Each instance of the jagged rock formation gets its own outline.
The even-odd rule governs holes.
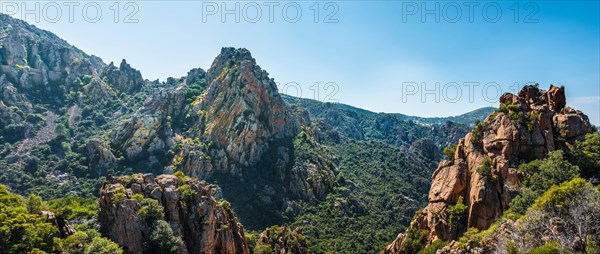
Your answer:
[[[108,66],[106,66],[103,71],[101,77],[105,79],[110,84],[114,85],[119,91],[127,93],[132,93],[136,92],[140,90],[144,84],[144,80],[141,73],[137,70],[133,68],[123,59],[118,68],[117,68],[112,61]]]
[[[223,48],[220,54],[214,61],[206,75],[209,86],[206,91],[194,102],[193,111],[198,113],[199,122],[197,135],[206,137],[209,142],[213,142],[218,149],[214,154],[215,166],[217,170],[224,170],[234,175],[240,175],[242,167],[255,166],[267,149],[281,149],[272,145],[274,141],[293,138],[299,131],[299,124],[289,112],[277,89],[275,82],[268,77],[268,73],[260,68],[247,49]]]
[[[172,122],[181,119],[186,111],[184,86],[178,86],[171,89],[161,89],[146,100],[142,108],[131,119],[112,131],[111,138],[113,145],[123,152],[128,160],[135,161],[153,156],[149,161],[157,161],[157,157],[162,158],[165,154],[173,145],[174,132],[172,128]]]
[[[89,167],[97,171],[96,174],[98,175],[102,175],[109,169],[113,167],[117,164],[117,159],[110,150],[106,143],[96,140],[90,140],[86,142],[83,154],[85,154],[88,161],[88,167]]]
[[[101,231],[113,240],[123,246],[132,253],[142,253],[147,251],[151,227],[148,220],[139,212],[143,205],[143,201],[133,196],[139,194],[145,199],[156,199],[164,210],[164,218],[170,225],[176,236],[180,236],[185,244],[179,248],[179,253],[249,253],[247,241],[244,235],[243,227],[237,220],[230,208],[219,205],[211,195],[212,186],[203,181],[187,178],[181,178],[171,175],[160,175],[155,178],[152,174],[138,175],[127,177],[109,178],[103,185],[100,191],[100,209],[99,219],[101,226]],[[183,189],[187,189],[184,193]]]
[[[441,162],[432,177],[432,183],[428,198],[429,203],[416,217],[411,223],[411,227],[420,229],[427,233],[427,243],[437,239],[446,240],[456,239],[469,227],[480,229],[487,228],[507,210],[511,200],[518,194],[521,187],[522,175],[517,168],[519,164],[544,157],[550,151],[569,147],[577,140],[581,140],[586,134],[594,131],[586,115],[567,106],[563,87],[551,86],[548,91],[540,90],[534,86],[526,86],[516,95],[505,93],[500,99],[500,109],[491,114],[470,133],[459,141],[453,160],[445,160]],[[460,197],[464,198],[464,202],[468,207],[466,217],[454,225],[449,222],[448,207],[457,203]],[[417,237],[408,232],[401,235],[385,249],[385,253],[404,253],[407,243],[406,239]]]

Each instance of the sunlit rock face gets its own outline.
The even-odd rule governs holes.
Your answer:
[[[506,93],[500,97],[500,109],[490,115],[472,132],[459,141],[453,159],[440,162],[438,169],[434,172],[428,198],[429,203],[410,224],[415,227],[429,231],[428,239],[430,243],[438,238],[445,241],[456,239],[468,228],[486,229],[506,211],[511,201],[519,192],[522,185],[523,175],[518,169],[518,165],[536,159],[544,158],[550,151],[569,148],[578,140],[582,140],[586,134],[593,132],[593,128],[585,114],[566,106],[564,87],[551,86],[548,91],[541,90],[534,86],[526,86],[517,95]],[[454,227],[450,225],[446,211],[448,207],[455,204],[461,196],[468,207],[467,218]],[[405,234],[400,234],[397,239],[386,248],[385,253],[401,253],[405,247]],[[477,170],[486,160],[490,160],[489,175],[484,175]]]

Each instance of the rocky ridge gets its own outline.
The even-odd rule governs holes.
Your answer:
[[[3,13],[0,17],[3,27],[0,33],[0,76],[4,77],[3,86],[8,87],[13,86],[28,94],[37,96],[37,99],[44,99],[55,100],[64,92],[59,89],[61,85],[70,85],[78,76],[87,75],[98,77],[105,65],[100,58],[88,55],[49,32],[39,29],[20,20],[13,19]]]
[[[500,98],[500,108],[479,124],[457,144],[453,160],[443,160],[433,174],[428,198],[429,204],[411,221],[411,227],[427,232],[426,239],[428,243],[438,239],[446,241],[456,239],[468,228],[486,229],[507,210],[511,200],[518,194],[522,184],[522,173],[517,169],[518,165],[535,159],[541,159],[550,151],[569,148],[577,140],[583,139],[585,134],[593,132],[593,128],[585,114],[566,106],[564,87],[551,86],[548,91],[538,89],[536,86],[526,86],[517,95],[506,93]],[[410,230],[399,235],[395,241],[385,248],[385,253],[402,253],[406,251],[409,239],[416,237]],[[461,199],[467,207],[466,216],[450,224],[449,207],[456,204]]]
[[[110,134],[111,146],[121,152],[129,163],[137,163],[139,167],[150,168],[157,172],[164,168],[171,172],[178,171],[214,182],[219,181],[226,197],[234,202],[235,206],[243,206],[242,211],[259,210],[268,210],[273,213],[269,217],[277,219],[285,208],[286,199],[323,199],[332,188],[335,181],[336,168],[325,156],[312,156],[306,160],[298,158],[294,142],[301,130],[301,125],[310,125],[311,120],[306,110],[286,104],[279,93],[275,83],[256,63],[247,49],[223,48],[220,55],[216,57],[208,71],[193,68],[185,78],[171,80],[172,85],[159,90],[149,97],[141,108],[128,120],[117,126]],[[247,204],[237,200],[236,191],[256,196],[252,199],[246,199]],[[311,146],[318,148],[318,142],[311,140]],[[256,204],[257,199],[262,203],[259,208]],[[246,216],[244,211],[240,216]]]

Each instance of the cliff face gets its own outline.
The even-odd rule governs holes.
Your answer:
[[[184,244],[179,247],[178,253],[249,253],[247,242],[244,234],[243,227],[227,205],[221,206],[211,196],[211,186],[203,181],[170,175],[162,175],[155,177],[151,174],[109,179],[104,183],[100,191],[100,211],[99,218],[102,232],[113,240],[126,248],[133,253],[145,253],[152,244],[152,225],[148,216],[141,211],[147,203],[146,199],[157,200],[164,215],[164,220],[168,222],[175,235],[183,240]]]
[[[289,111],[277,90],[275,82],[268,77],[268,73],[260,68],[246,49],[223,48],[220,55],[215,59],[211,67],[207,72],[206,78],[209,85],[206,91],[194,101],[192,111],[198,114],[199,122],[196,134],[205,137],[215,145],[216,149],[213,153],[216,170],[225,170],[234,175],[241,175],[241,167],[255,166],[268,149],[281,149],[274,146],[273,141],[293,138],[299,131],[299,124]]]
[[[111,134],[111,139],[114,146],[123,152],[126,158],[131,161],[136,161],[145,158],[150,158],[149,161],[154,162],[158,162],[158,158],[164,157],[167,151],[173,146],[174,140],[174,133],[172,123],[173,119],[179,119],[183,117],[186,108],[185,101],[184,86],[177,86],[171,89],[161,89],[144,101],[144,104],[132,118],[113,130]]]
[[[516,95],[507,93],[501,96],[499,110],[491,114],[470,133],[460,140],[456,148],[453,160],[445,160],[441,162],[432,177],[432,183],[428,197],[429,203],[416,217],[411,223],[411,227],[418,228],[428,232],[427,241],[431,242],[437,239],[446,240],[456,239],[468,228],[486,229],[507,209],[512,199],[521,190],[522,174],[517,168],[519,164],[544,157],[550,151],[569,148],[576,140],[584,138],[585,134],[593,132],[593,128],[588,119],[583,113],[566,106],[564,88],[551,86],[548,92],[533,86],[526,86]],[[404,239],[412,237],[408,231],[400,236],[385,249],[385,253],[403,253],[408,243]],[[453,224],[450,219],[449,207],[457,203],[461,197],[467,207],[466,218],[455,218]]]

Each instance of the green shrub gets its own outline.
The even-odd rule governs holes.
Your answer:
[[[522,253],[520,251],[514,242],[511,240],[512,241],[508,241],[506,248],[507,252],[510,254],[518,254]]]
[[[524,214],[528,207],[532,205],[536,199],[549,189],[550,187],[570,180],[578,176],[579,168],[565,160],[561,150],[557,150],[549,153],[547,157],[541,160],[535,160],[519,166],[519,170],[526,173],[525,187],[520,194],[511,201],[510,208],[511,212],[520,214]]]
[[[557,243],[555,242],[551,242],[537,247],[528,252],[528,254],[566,254],[571,253]]]
[[[62,253],[84,253],[84,245],[88,244],[91,240],[89,236],[86,232],[78,231],[64,239],[55,238],[55,248]]]
[[[529,111],[531,112],[528,112],[525,118],[526,122],[525,122],[527,127],[530,132],[533,131],[536,124],[539,120],[539,113],[533,111]]]
[[[91,198],[75,197],[68,197],[64,198],[56,199],[48,201],[49,209],[54,212],[57,216],[61,216],[68,220],[72,220],[76,218],[83,218],[88,219],[98,215],[99,209],[95,199]]]
[[[447,146],[447,147],[443,149],[443,153],[446,157],[447,160],[452,160],[454,159],[455,151],[456,153],[457,144],[452,144],[454,145]]]
[[[152,245],[158,249],[155,250],[159,253],[170,253],[174,254],[178,253],[179,247],[183,245],[183,242],[181,238],[176,236],[173,231],[169,223],[163,220],[158,220],[152,223],[151,230],[149,240]]]
[[[178,185],[184,185],[185,183],[185,179],[186,181],[187,177],[182,171],[178,171],[173,174],[173,175],[177,177],[178,179]]]
[[[495,180],[493,176],[491,171],[492,169],[492,162],[490,158],[488,157],[487,157],[483,159],[482,163],[476,170],[485,180],[485,181],[489,183],[493,183]]]
[[[119,187],[116,189],[115,190],[111,201],[113,204],[117,204],[121,202],[126,200],[127,198],[124,187]]]
[[[512,111],[513,112],[517,112],[521,110],[521,109],[520,105],[516,104],[512,104],[508,105],[501,105],[498,109],[497,111],[500,112],[504,113],[508,113]]]
[[[206,82],[203,78],[201,80],[190,85],[186,87],[185,94],[185,101],[186,105],[188,105],[192,103],[196,98],[196,97],[200,95],[204,89]]]
[[[85,249],[84,254],[122,254],[123,252],[119,245],[106,238],[102,237],[95,237],[91,242]]]
[[[417,253],[422,250],[427,241],[427,237],[430,231],[426,230],[415,227],[410,226],[406,232],[406,236],[405,240],[406,244],[406,248],[403,249],[404,253]]]
[[[198,194],[198,192],[197,191],[191,188],[189,184],[184,184],[177,188],[177,190],[181,199],[187,202],[193,202]]]
[[[477,120],[475,123],[475,127],[472,129],[471,133],[472,135],[470,139],[470,142],[474,144],[479,144],[481,143],[483,138],[484,132],[488,129],[489,125],[488,123]]]
[[[596,132],[595,133],[586,135],[585,140],[581,141],[576,141],[574,148],[572,151],[572,157],[571,161],[575,164],[578,165],[581,170],[581,176],[585,178],[600,178],[600,133]]]
[[[25,201],[25,203],[28,209],[29,213],[36,214],[42,213],[41,212],[43,207],[43,202],[41,197],[34,194],[32,194],[28,196],[28,197]]]
[[[585,180],[581,178],[576,178],[568,182],[565,182],[559,185],[552,186],[549,190],[536,200],[535,201],[532,207],[541,210],[549,207],[564,206],[567,201],[577,198],[586,187],[593,187],[590,183]]]
[[[132,184],[137,182],[138,177],[142,175],[140,174],[134,174],[134,175],[122,177],[121,179],[122,183],[125,187],[130,188]]]
[[[145,199],[144,195],[137,193],[138,194],[134,194],[131,198],[139,202],[141,202]]]
[[[446,246],[449,243],[438,239],[434,241],[430,244],[424,249],[418,252],[418,254],[434,254],[439,250]]]
[[[478,235],[479,231],[477,228],[470,227],[472,228],[468,228],[466,232],[464,233],[462,237],[460,237],[458,241],[457,246],[462,249],[466,249],[468,241],[471,240],[477,242],[478,242],[481,240]]]
[[[226,210],[231,211],[231,203],[226,200],[223,200],[219,202],[219,206],[225,209]]]
[[[162,220],[164,217],[164,209],[162,205],[156,200],[152,199],[145,199],[142,201],[142,205],[140,209],[136,212],[138,216],[146,220],[152,221],[153,220]]]
[[[468,206],[464,204],[463,200],[463,196],[460,196],[456,204],[448,207],[447,212],[449,215],[449,223],[451,226],[455,226],[465,214],[468,208]]]
[[[275,253],[270,245],[259,245],[255,247],[254,252],[256,254],[268,254]]]

